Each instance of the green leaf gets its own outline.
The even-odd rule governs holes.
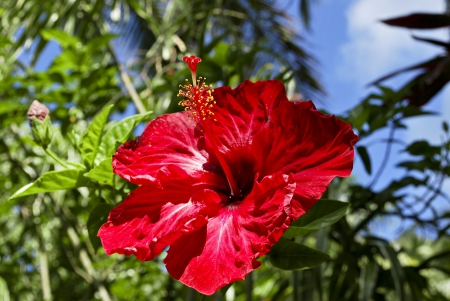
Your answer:
[[[287,238],[291,238],[296,236],[305,235],[312,232],[325,227],[332,225],[344,216],[350,204],[346,202],[337,201],[335,200],[321,199],[315,203],[311,209],[297,220],[291,224],[290,228],[284,233],[283,237]]]
[[[87,48],[87,54],[90,55],[94,54],[97,51],[108,45],[109,42],[119,36],[116,34],[106,34],[104,35],[95,37],[88,42],[86,46]]]
[[[2,100],[2,104],[0,107],[0,115],[7,113],[10,113],[19,110],[27,110],[28,108],[23,104],[11,101],[6,100]]]
[[[95,250],[101,247],[101,242],[97,235],[99,229],[107,220],[110,211],[112,210],[113,206],[103,203],[96,206],[91,212],[88,219],[87,224],[87,228],[90,240]]]
[[[215,48],[214,50],[214,54],[213,61],[219,64],[224,66],[227,65],[227,55],[231,46],[230,44],[222,42],[219,42]]]
[[[81,43],[79,39],[77,37],[70,35],[67,33],[61,30],[55,29],[46,29],[48,30],[43,29],[40,33],[45,40],[55,40],[63,47],[67,47],[71,46],[74,47],[78,44],[76,43]]]
[[[113,106],[111,105],[106,107],[100,112],[97,115],[93,120],[88,127],[87,131],[83,137],[80,146],[80,151],[84,159],[85,164],[88,166],[92,166],[99,147],[100,142],[103,135],[103,130]]]
[[[10,301],[10,294],[7,283],[1,276],[0,279],[0,300],[6,301]]]
[[[349,120],[354,128],[360,130],[367,121],[370,116],[371,110],[365,104],[361,104],[357,106],[350,112]]]
[[[384,257],[390,261],[391,265],[390,271],[394,284],[395,289],[397,293],[398,300],[406,300],[404,290],[405,276],[403,268],[401,264],[398,259],[397,254],[387,241],[377,238],[371,237],[373,238],[368,238],[367,244],[378,247],[381,253]]]
[[[153,113],[150,111],[145,113],[131,116],[124,119],[120,121],[115,124],[106,132],[101,141],[98,152],[97,159],[103,160],[108,157],[112,156],[116,149],[116,142],[122,143],[128,140],[132,133],[136,125],[143,120],[149,117]]]
[[[418,140],[420,141],[415,141],[407,147],[405,151],[411,154],[411,155],[432,157],[432,156],[440,154],[441,150],[441,148],[436,146],[431,146],[427,141],[423,140]]]
[[[284,270],[294,270],[311,268],[316,266],[322,263],[330,258],[329,255],[321,251],[281,238],[272,248],[269,254],[269,258],[271,262],[274,266]]]
[[[72,189],[80,187],[85,186],[87,182],[85,177],[83,177],[83,171],[76,169],[65,169],[67,170],[56,171],[52,171],[45,173],[38,178],[35,182],[28,184],[20,189],[11,196],[10,200],[16,198],[35,194],[55,191],[60,190]]]
[[[370,157],[365,146],[359,146],[356,148],[359,155],[360,156],[366,170],[369,175],[371,174],[371,162]]]
[[[407,169],[408,170],[414,170],[425,171],[429,166],[428,162],[422,161],[405,161],[400,163],[396,165],[399,167],[403,167]]]
[[[108,185],[113,186],[114,176],[113,170],[112,167],[112,158],[108,158],[100,162],[100,164],[96,166],[88,172],[84,174],[84,176],[93,180],[101,184],[105,184]]]
[[[359,282],[360,288],[358,299],[360,301],[368,301],[372,300],[373,293],[375,288],[378,276],[378,271],[379,267],[376,262],[370,262],[369,264],[364,266],[361,271]]]

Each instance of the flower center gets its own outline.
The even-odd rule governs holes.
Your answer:
[[[218,144],[217,135],[214,134],[213,128],[209,126],[209,122],[216,122],[212,108],[216,103],[212,94],[213,90],[211,85],[206,85],[205,80],[207,79],[200,77],[197,81],[196,76],[196,72],[197,66],[201,59],[195,56],[185,56],[183,59],[188,65],[191,71],[193,84],[189,84],[187,79],[185,85],[181,85],[178,95],[185,98],[178,103],[182,106],[189,112],[189,117],[195,121],[202,129],[206,141],[209,146],[218,160],[228,182],[230,189],[232,199],[242,199],[242,192],[237,184],[229,166],[223,155],[218,148]]]

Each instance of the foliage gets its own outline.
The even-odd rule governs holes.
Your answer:
[[[160,114],[177,110],[175,95],[189,71],[179,61],[188,49],[203,57],[198,73],[208,77],[208,82],[232,86],[248,78],[255,80],[276,77],[312,95],[321,88],[312,75],[310,56],[296,42],[297,33],[290,31],[282,11],[271,5],[272,1],[147,1],[143,0],[83,1],[7,1],[0,2],[0,136],[0,187],[4,188],[0,201],[0,299],[7,300],[200,300],[200,296],[166,275],[161,258],[145,263],[119,255],[105,256],[95,232],[106,219],[106,213],[135,187],[113,174],[110,161],[117,144],[134,136],[136,125]],[[362,139],[356,149],[371,179],[367,185],[347,180],[336,181],[330,188],[326,199],[320,201],[305,215],[295,222],[269,255],[260,259],[265,263],[245,281],[235,283],[209,299],[218,300],[448,300],[450,267],[449,213],[437,205],[439,200],[449,200],[441,186],[450,174],[449,161],[450,137],[448,124],[442,124],[443,142],[437,146],[419,140],[407,145],[394,136],[399,130],[406,130],[405,120],[430,113],[421,108],[447,83],[448,58],[444,55],[407,69],[421,69],[425,72],[398,91],[379,85],[379,93],[371,94],[342,117],[353,125]],[[33,98],[50,106],[53,132],[51,144],[45,150],[33,140],[26,119],[26,113]],[[376,223],[394,217],[412,225],[396,241],[388,241],[372,236],[371,227]],[[404,157],[396,166],[405,173],[380,188],[375,188],[385,169],[394,144],[402,144]],[[374,133],[386,133],[386,151],[380,164],[374,161],[371,146]],[[431,23],[425,14],[400,20],[386,22],[411,28]],[[47,68],[37,69],[49,49],[57,44],[60,50]],[[307,24],[310,1],[300,0],[299,5]],[[124,64],[127,50],[141,48],[130,64]],[[447,43],[420,39],[446,48]],[[438,21],[447,26],[448,18],[442,14]],[[424,81],[429,92],[423,93]]]

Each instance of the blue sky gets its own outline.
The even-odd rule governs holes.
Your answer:
[[[443,40],[449,40],[449,33],[447,29],[427,31],[419,30],[413,31],[385,25],[379,20],[420,12],[442,13],[445,9],[445,0],[318,0],[312,11],[312,31],[302,33],[308,39],[308,47],[318,60],[320,79],[327,91],[326,101],[319,103],[319,106],[334,114],[341,114],[354,106],[376,88],[366,87],[372,81],[395,70],[429,59],[442,52],[440,48],[413,40],[412,34],[423,37],[431,37]],[[409,129],[398,133],[396,137],[409,143],[415,140],[427,140],[431,143],[440,143],[443,137],[441,128],[442,120],[450,121],[450,89],[447,87],[430,103],[424,108],[439,113],[441,117],[421,117],[412,119],[408,123]],[[401,159],[401,147],[396,147],[381,180],[376,187],[381,188],[393,179],[405,175],[403,170],[393,168]],[[371,145],[368,149],[373,161],[372,166],[379,166],[385,149],[383,144],[372,144],[373,141],[386,136],[387,132],[382,132],[367,140],[361,141],[363,145]],[[399,225],[397,221],[391,221],[382,227],[374,226],[372,229],[377,235],[392,239],[397,233],[391,232]],[[361,161],[357,157],[353,174],[357,181],[367,184],[370,179],[364,170]],[[409,74],[386,82],[389,87],[398,88],[414,74]],[[442,201],[437,205],[438,209],[450,208],[447,202]],[[450,183],[447,179],[444,187],[446,192],[450,193]]]

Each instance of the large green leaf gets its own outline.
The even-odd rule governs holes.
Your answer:
[[[111,157],[104,160],[98,165],[96,166],[87,173],[83,175],[101,184],[106,184],[112,186],[113,186],[114,176],[113,170],[112,167],[112,159]]]
[[[271,262],[274,266],[284,270],[294,270],[311,268],[316,266],[322,263],[330,258],[329,255],[321,251],[281,238],[272,248],[269,254],[269,258]]]
[[[79,39],[77,37],[70,35],[67,33],[61,30],[55,29],[46,29],[42,30],[41,29],[41,34],[44,39],[47,40],[55,40],[63,47],[73,46],[74,47],[78,44],[76,43],[81,43]]]
[[[117,34],[106,34],[104,35],[95,37],[88,42],[86,46],[88,55],[92,55],[95,51],[97,51],[106,46],[107,46],[110,41],[118,36]]]
[[[291,238],[296,236],[305,235],[312,232],[325,227],[332,225],[344,216],[349,206],[349,203],[335,200],[321,199],[313,205],[313,206],[307,213],[291,224],[290,228],[284,233],[284,238]]]
[[[5,301],[10,301],[10,294],[7,283],[1,276],[0,279],[0,300]]]
[[[4,100],[2,100],[2,104],[0,107],[0,115],[7,113],[10,113],[14,111],[22,109],[22,110],[26,110],[28,108],[23,104],[12,101]]]
[[[85,186],[87,182],[82,170],[74,169],[65,169],[67,170],[55,171],[51,171],[43,174],[34,182],[26,185],[13,194],[9,199],[13,199],[25,196],[41,193],[78,188],[79,187]]]
[[[103,135],[103,130],[113,106],[111,105],[106,107],[96,116],[88,127],[87,131],[83,137],[80,146],[80,151],[84,159],[84,163],[88,166],[92,166],[99,147],[100,142]]]
[[[97,159],[102,160],[108,157],[112,156],[116,149],[116,142],[122,143],[128,140],[132,133],[136,125],[143,120],[148,118],[152,113],[151,111],[142,114],[134,115],[126,118],[120,121],[115,124],[106,132],[101,141],[98,152]]]
[[[88,219],[87,223],[87,227],[89,235],[90,240],[95,250],[97,250],[101,245],[100,239],[97,236],[98,230],[107,220],[109,213],[113,207],[113,206],[103,203],[96,206],[91,212]]]

